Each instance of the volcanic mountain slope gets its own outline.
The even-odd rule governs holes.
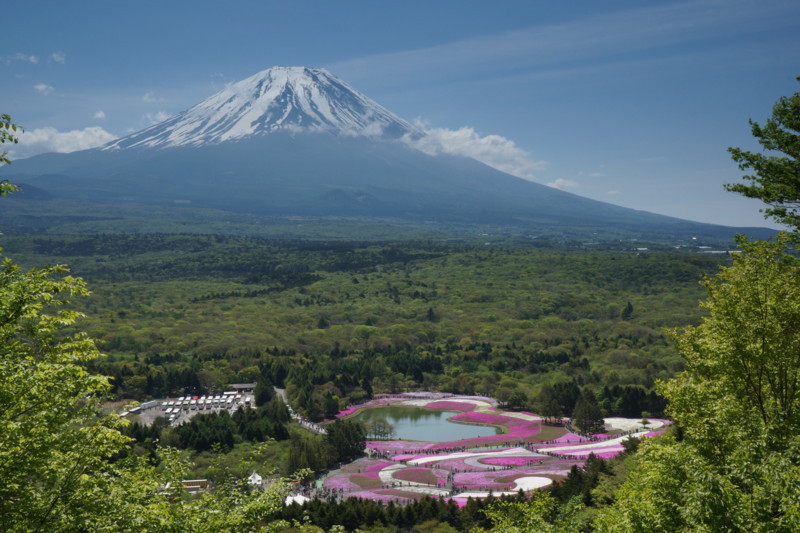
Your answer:
[[[99,202],[116,202],[201,207],[279,216],[289,215],[386,218],[465,224],[487,223],[523,228],[526,232],[570,228],[572,234],[617,233],[630,236],[651,237],[702,235],[733,236],[734,229],[697,223],[624,208],[578,196],[505,174],[470,158],[445,155],[432,156],[415,149],[411,141],[425,134],[324,70],[301,67],[274,67],[234,84],[176,116],[100,148],[67,154],[46,154],[15,162],[9,177],[18,182],[27,182],[53,196]]]

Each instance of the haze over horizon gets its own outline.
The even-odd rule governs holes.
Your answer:
[[[316,1],[279,5],[245,2],[222,11],[211,2],[175,2],[163,5],[147,1],[129,6],[90,1],[74,6],[52,2],[31,2],[7,7],[10,26],[0,56],[5,82],[0,88],[3,110],[27,130],[10,156],[21,158],[48,151],[67,151],[92,147],[141,129],[184,110],[231,83],[274,65],[322,66],[394,113],[424,127],[433,146],[476,158],[512,174],[597,200],[691,220],[738,226],[776,226],[757,213],[762,204],[725,191],[722,184],[738,181],[741,173],[725,152],[728,145],[756,149],[746,120],[765,121],[775,100],[798,90],[800,38],[795,32],[800,6],[791,1],[701,0],[690,2],[659,2],[642,7],[639,2],[575,2],[566,7],[534,2],[505,2],[497,7],[478,2],[407,2],[396,6],[354,1],[344,7]]]

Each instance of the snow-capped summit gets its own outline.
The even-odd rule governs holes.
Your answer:
[[[273,67],[229,86],[204,101],[169,119],[107,145],[105,150],[132,147],[157,148],[214,144],[277,131],[291,131],[328,132],[342,135],[397,138],[420,133],[418,129],[352,88],[347,84],[323,69],[302,67]]]

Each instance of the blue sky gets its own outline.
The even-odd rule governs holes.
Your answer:
[[[772,225],[759,214],[760,203],[724,191],[722,184],[737,181],[741,174],[726,152],[728,145],[757,149],[746,121],[766,119],[778,97],[800,91],[800,3],[795,0],[599,1],[546,2],[537,0],[488,2],[467,0],[341,1],[157,1],[118,2],[83,0],[76,2],[26,0],[3,6],[5,25],[0,46],[0,109],[26,128],[24,142],[11,154],[21,158],[42,151],[87,147],[139,129],[201,101],[228,84],[275,65],[322,66],[404,119],[418,120],[457,151],[471,153],[535,181],[611,203],[694,220],[732,225]]]

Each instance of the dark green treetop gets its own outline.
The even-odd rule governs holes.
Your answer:
[[[743,176],[748,183],[726,184],[726,189],[743,195],[747,197],[760,199],[769,206],[762,210],[766,217],[771,217],[780,223],[789,226],[796,232],[800,229],[800,92],[796,92],[791,96],[783,97],[774,105],[772,115],[763,126],[751,120],[751,132],[765,151],[782,153],[783,155],[772,155],[765,153],[755,153],[732,147],[728,149],[741,170],[754,172]]]

